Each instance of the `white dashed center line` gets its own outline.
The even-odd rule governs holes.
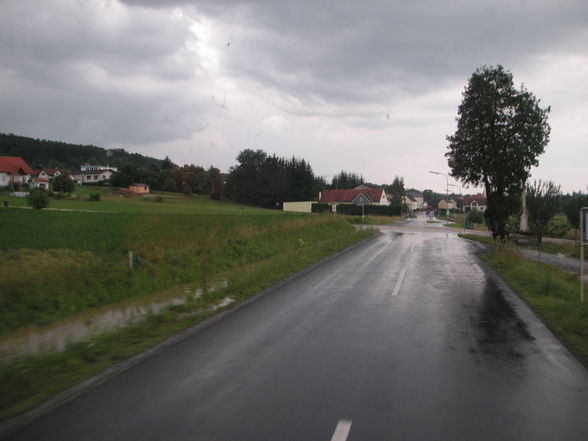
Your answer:
[[[401,287],[406,272],[406,268],[403,268],[398,279],[394,288],[393,295],[392,293],[393,296],[397,296]]]
[[[330,441],[346,441],[347,438],[350,431],[351,426],[352,422],[351,420],[339,420],[338,424],[332,437]]]

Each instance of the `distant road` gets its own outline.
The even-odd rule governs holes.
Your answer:
[[[501,291],[476,262],[476,245],[458,238],[456,233],[418,219],[397,227],[385,227],[383,234],[338,257],[176,345],[121,374],[8,437],[12,440],[112,440],[299,441],[439,440],[588,440],[588,373],[517,298],[507,291]]]

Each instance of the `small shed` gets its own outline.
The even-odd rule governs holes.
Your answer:
[[[142,183],[134,183],[129,185],[128,190],[129,192],[139,194],[147,194],[150,192],[149,185]]]

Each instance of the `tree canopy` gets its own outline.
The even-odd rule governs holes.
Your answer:
[[[484,214],[494,237],[504,237],[506,233],[506,221],[519,207],[522,187],[528,178],[532,166],[538,165],[538,156],[543,153],[549,139],[550,129],[547,119],[550,108],[542,109],[539,105],[539,100],[523,86],[519,89],[514,88],[512,74],[500,66],[478,68],[472,75],[463,93],[463,99],[458,109],[457,129],[454,135],[447,137],[449,144],[446,156],[454,177],[465,183],[485,187],[488,206]]]
[[[526,200],[529,218],[530,231],[538,237],[540,243],[547,228],[549,221],[553,218],[557,211],[559,205],[560,187],[550,181],[544,182],[540,180],[527,185]]]
[[[360,185],[364,184],[364,179],[362,175],[353,172],[341,171],[337,175],[333,176],[331,184],[331,189],[352,189]]]
[[[75,183],[67,173],[63,173],[55,177],[53,181],[53,190],[59,192],[70,193],[74,192],[75,188]]]
[[[275,155],[269,155],[262,150],[245,149],[238,154],[237,159],[238,164],[231,168],[227,177],[226,190],[228,197],[237,202],[252,205],[274,208],[284,201],[294,201],[315,200],[320,190],[320,185],[325,184],[323,180],[315,177],[311,165],[303,159],[279,157]]]

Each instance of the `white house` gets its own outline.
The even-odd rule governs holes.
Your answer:
[[[110,169],[104,169],[102,170],[91,170],[81,171],[75,172],[71,174],[71,178],[75,180],[79,184],[92,184],[104,182],[109,181],[111,177],[114,173],[114,171]]]
[[[83,172],[90,172],[106,170],[112,170],[113,172],[117,172],[119,168],[106,165],[108,166],[85,164],[80,166],[80,170]]]

